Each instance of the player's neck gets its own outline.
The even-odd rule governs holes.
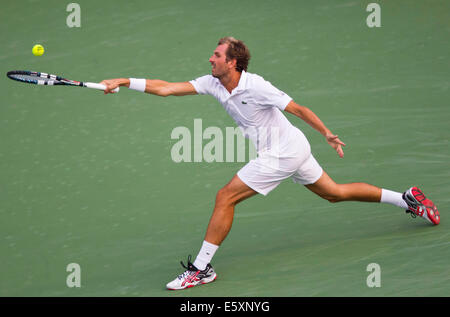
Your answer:
[[[233,70],[228,74],[220,78],[220,81],[222,84],[227,90],[229,93],[233,92],[231,91],[238,86],[241,75],[241,72],[239,72],[235,70]]]

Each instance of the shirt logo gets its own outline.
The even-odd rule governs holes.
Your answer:
[[[242,100],[242,104],[247,104],[247,102],[243,101]]]

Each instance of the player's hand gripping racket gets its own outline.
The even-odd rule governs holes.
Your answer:
[[[73,86],[84,87],[101,90],[105,90],[106,86],[102,84],[95,83],[89,82],[82,82],[71,80],[66,79],[59,76],[45,73],[41,72],[21,71],[8,71],[7,76],[11,79],[26,83],[41,85],[54,86],[60,85],[63,86]],[[119,92],[119,86],[112,91],[115,92]]]

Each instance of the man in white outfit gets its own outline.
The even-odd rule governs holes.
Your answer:
[[[355,201],[390,203],[404,209],[414,217],[418,215],[435,225],[439,224],[440,218],[437,208],[431,200],[426,198],[419,188],[413,187],[402,193],[392,191],[364,183],[337,184],[323,170],[311,153],[309,142],[301,131],[290,123],[281,111],[286,111],[299,117],[324,136],[329,145],[335,149],[340,158],[344,156],[342,148],[345,144],[325,126],[321,120],[308,108],[297,104],[286,94],[258,75],[246,72],[250,56],[249,50],[243,42],[232,37],[225,37],[220,40],[210,59],[213,74],[203,76],[188,82],[171,83],[160,80],[125,78],[112,79],[101,81],[107,88],[104,94],[111,93],[117,86],[125,86],[135,90],[160,96],[206,94],[214,96],[221,104],[255,146],[259,156],[249,162],[217,193],[215,205],[201,249],[193,264],[189,255],[187,266],[181,263],[186,271],[166,285],[169,290],[184,289],[216,280],[216,275],[210,263],[215,253],[231,228],[236,204],[258,193],[266,195],[285,179],[290,178],[330,202]]]

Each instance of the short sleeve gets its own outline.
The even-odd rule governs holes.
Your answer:
[[[256,87],[257,91],[255,95],[255,99],[258,104],[262,106],[272,107],[276,107],[280,109],[280,110],[284,110],[288,104],[292,99],[290,96],[275,87],[269,82],[261,78],[261,80]]]
[[[193,80],[189,81],[194,87],[198,94],[204,95],[208,94],[210,95],[212,94],[212,90],[215,85],[215,78],[211,75],[206,75],[197,78]]]

